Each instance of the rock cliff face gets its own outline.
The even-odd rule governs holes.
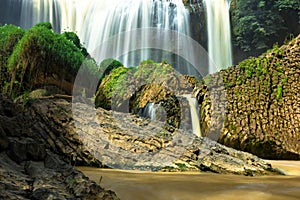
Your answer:
[[[234,148],[250,152],[261,157],[271,159],[300,159],[300,86],[300,35],[288,44],[281,47],[276,47],[261,56],[257,58],[250,58],[242,62],[238,65],[205,77],[203,82],[197,86],[194,92],[198,99],[201,111],[201,118],[202,132],[211,137],[215,137],[221,143]]]
[[[91,181],[80,172],[75,169],[70,163],[70,159],[66,162],[67,153],[66,151],[65,158],[51,147],[51,137],[47,131],[46,127],[50,128],[49,124],[42,124],[41,120],[39,122],[28,113],[23,112],[20,107],[16,106],[4,96],[0,95],[0,191],[0,199],[37,199],[35,200],[46,199],[111,199],[109,200],[118,199],[114,193],[103,189],[94,182]],[[60,146],[57,141],[56,145]]]

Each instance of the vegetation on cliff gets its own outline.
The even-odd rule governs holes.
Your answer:
[[[231,13],[233,32],[233,39],[234,45],[246,52],[251,51],[258,52],[262,52],[273,45],[276,42],[282,42],[287,35],[292,34],[296,35],[300,33],[300,4],[298,0],[271,0],[267,1],[263,0],[233,0],[231,3]]]
[[[161,119],[166,122],[166,123],[175,127],[179,127],[180,123],[181,112],[179,99],[181,94],[187,94],[191,93],[194,83],[195,85],[196,80],[182,75],[176,72],[171,65],[164,62],[160,63],[156,63],[151,60],[145,60],[139,64],[136,68],[131,68],[119,67],[112,70],[101,82],[98,88],[95,101],[96,107],[100,107],[117,111],[137,113],[146,107],[148,103],[160,104],[165,112]]]

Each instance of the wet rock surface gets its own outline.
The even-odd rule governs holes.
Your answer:
[[[20,107],[16,106],[4,96],[0,95],[0,173],[0,199],[32,199],[36,200],[47,199],[118,199],[114,193],[102,188],[94,182],[90,180],[80,172],[74,169],[74,166],[65,161],[63,157],[53,150],[45,138],[51,138],[43,129],[42,124],[38,124],[30,114],[23,111]]]

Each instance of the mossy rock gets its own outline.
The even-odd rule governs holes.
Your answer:
[[[217,133],[219,142],[230,147],[256,154],[258,156],[269,159],[300,159],[300,148],[299,144],[300,136],[300,102],[300,63],[300,35],[285,46],[279,47],[276,45],[271,49],[257,58],[252,57],[234,66],[216,73],[209,76],[209,81],[204,81],[198,85],[195,93],[200,104],[202,133],[208,136],[213,132]],[[224,114],[223,120],[218,121],[215,116],[219,114]],[[221,98],[223,94],[227,98]]]
[[[115,93],[116,95],[116,88],[121,85],[121,80],[122,82],[125,78],[126,74],[129,70],[129,69],[122,66],[117,68],[112,69],[110,73],[106,76],[103,79],[97,90],[95,99],[95,103],[96,107],[101,107],[107,109],[111,109],[112,98]]]
[[[176,95],[191,93],[196,82],[194,78],[181,75],[174,70],[172,66],[166,63],[156,63],[150,59],[145,61],[141,62],[139,66],[135,68],[115,67],[110,72],[101,82],[100,86],[98,88],[95,101],[96,107],[101,107],[107,109],[112,109],[116,111],[129,112],[137,114],[142,109],[149,103],[158,103],[162,105],[166,112],[166,123],[179,128],[180,122],[180,114],[181,116],[180,104]]]
[[[77,72],[85,58],[82,50],[78,48],[74,42],[69,39],[67,39],[65,35],[58,34],[52,31],[50,23],[41,23],[29,29],[15,47],[8,60],[8,69],[11,75],[9,92],[12,97],[16,97],[26,91],[34,89],[42,85],[55,85],[59,87],[69,94],[71,94],[73,83]]]

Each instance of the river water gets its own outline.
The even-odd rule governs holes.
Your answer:
[[[250,200],[300,200],[300,161],[270,161],[273,167],[277,167],[286,172],[287,176],[269,176],[251,177],[232,175],[226,175],[207,173],[167,173],[132,171],[109,169],[100,169],[84,167],[77,168],[84,173],[91,179],[99,183],[105,188],[115,191],[121,200],[201,200],[233,200],[237,199]]]

